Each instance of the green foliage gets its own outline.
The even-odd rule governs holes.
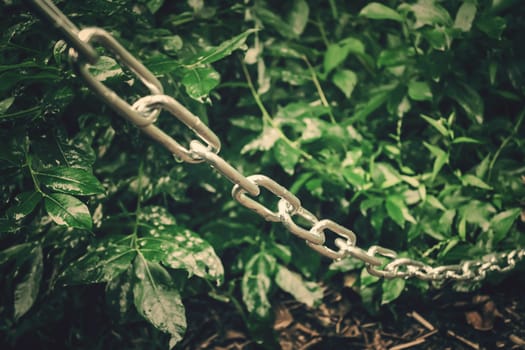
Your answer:
[[[520,35],[525,11],[517,1],[426,0],[375,2],[361,1],[320,3],[302,0],[280,2],[257,0],[249,2],[136,0],[112,2],[93,0],[58,2],[58,6],[79,25],[102,26],[160,79],[167,94],[176,98],[216,132],[224,144],[220,155],[247,175],[263,172],[300,196],[303,206],[320,218],[329,218],[355,231],[361,248],[378,244],[433,265],[448,264],[523,245],[524,137],[525,54]],[[276,294],[283,291],[311,308],[321,303],[323,290],[319,282],[331,283],[332,275],[355,271],[360,276],[356,286],[370,313],[395,300],[407,289],[427,290],[431,285],[410,280],[382,280],[369,275],[357,260],[326,261],[279,225],[268,224],[231,200],[229,183],[203,165],[182,164],[99,101],[69,66],[65,43],[19,1],[7,1],[1,14],[0,69],[0,186],[0,268],[2,272],[0,330],[13,345],[34,330],[39,332],[53,314],[45,311],[51,295],[65,292],[52,313],[61,314],[73,300],[89,309],[77,293],[103,285],[108,308],[121,324],[141,319],[171,337],[164,346],[174,347],[184,336],[186,324],[184,297],[209,293],[234,303],[256,340],[270,344],[272,312]],[[90,72],[131,104],[145,93],[143,85],[108,52],[101,51],[101,60]],[[156,125],[186,146],[193,134],[175,119],[161,114]]]

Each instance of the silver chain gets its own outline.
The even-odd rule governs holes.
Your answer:
[[[69,55],[80,74],[90,88],[116,112],[135,125],[157,142],[161,144],[179,159],[189,163],[197,163],[206,162],[234,184],[231,195],[237,202],[271,222],[279,222],[291,233],[305,240],[307,245],[320,254],[334,260],[338,260],[350,257],[362,261],[371,275],[386,278],[407,278],[414,277],[425,280],[442,281],[449,279],[479,281],[485,278],[488,272],[496,271],[505,272],[510,270],[525,257],[525,249],[519,248],[506,252],[487,255],[478,260],[464,261],[454,265],[434,267],[420,261],[398,256],[397,252],[378,246],[372,246],[367,250],[357,247],[357,235],[349,229],[329,219],[320,219],[302,206],[299,198],[274,180],[264,175],[258,174],[246,177],[227,161],[219,156],[220,140],[213,131],[174,98],[163,94],[163,87],[156,77],[119,43],[111,34],[100,28],[88,28],[80,30],[49,0],[30,0],[38,12],[61,31],[71,46]],[[96,42],[117,57],[119,62],[129,68],[149,90],[151,94],[141,98],[132,105],[128,103],[92,75],[89,70],[90,66],[98,62],[98,54],[90,42]],[[186,148],[154,125],[161,110],[166,110],[192,130],[200,140],[193,139]],[[273,211],[256,200],[263,187],[278,198],[277,210]],[[326,244],[328,231],[337,235],[333,241],[334,250]],[[306,226],[300,226],[292,219],[299,216]]]

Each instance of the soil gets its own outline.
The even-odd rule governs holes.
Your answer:
[[[274,346],[263,346],[253,343],[239,315],[232,306],[209,299],[194,299],[187,301],[188,330],[182,345],[184,350],[213,349],[219,350],[234,349],[256,349],[271,348],[311,350],[324,349],[372,349],[376,350],[427,349],[525,349],[525,304],[520,286],[515,284],[521,279],[510,278],[495,287],[485,287],[474,293],[458,293],[446,288],[435,290],[425,296],[400,298],[393,303],[382,308],[378,314],[370,316],[361,303],[359,297],[352,289],[334,286],[327,287],[322,305],[315,308],[309,308],[293,300],[291,296],[284,294],[279,295],[278,302],[274,307],[275,319],[272,330],[277,336],[279,344]]]

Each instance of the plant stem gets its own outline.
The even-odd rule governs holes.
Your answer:
[[[525,115],[525,109],[523,109],[520,114],[516,123],[513,129],[509,135],[504,140],[494,155],[489,165],[488,171],[488,175],[487,180],[490,180],[495,163],[502,151],[517,133],[524,119]]]
[[[137,193],[138,191],[137,197],[137,201],[135,213],[135,220],[134,229],[132,235],[134,236],[134,240],[132,241],[136,242],[137,235],[139,226],[140,226],[140,217],[141,205],[142,198],[141,196],[142,192],[142,188],[143,166],[143,162],[141,159],[139,166],[137,179],[138,177]]]
[[[313,67],[310,63],[307,57],[303,55],[303,59],[307,65],[313,81],[314,85],[315,85],[322,103],[323,105],[324,106],[328,108],[328,113],[332,124],[336,124],[336,122],[332,112],[331,107],[326,97],[319,81],[317,77],[317,75],[314,68]]]
[[[313,157],[299,147],[297,147],[297,144],[288,138],[282,131],[272,118],[265,107],[259,95],[256,91],[246,66],[244,62],[240,62],[250,91],[254,99],[262,114],[263,120],[265,122],[272,126],[276,130],[277,130],[281,139],[291,147],[298,151],[303,157],[309,160],[313,159]]]
[[[46,197],[46,194],[42,191],[37,178],[36,178],[34,170],[32,169],[31,162],[32,164],[31,155],[30,157],[29,152],[26,151],[26,163],[25,165],[27,166],[30,173],[31,178],[34,185],[35,190],[39,193],[44,197]]]

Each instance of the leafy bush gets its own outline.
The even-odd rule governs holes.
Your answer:
[[[355,231],[361,247],[379,244],[433,265],[448,264],[523,245],[524,157],[523,118],[525,58],[520,36],[524,10],[518,1],[425,0],[372,2],[360,1],[223,2],[217,1],[165,2],[161,0],[113,1],[91,0],[60,2],[59,7],[79,26],[99,26],[110,32],[161,80],[167,95],[173,96],[214,129],[224,144],[220,155],[248,175],[263,172],[300,196],[303,205],[319,217],[330,218]],[[324,293],[321,283],[344,271],[359,275],[355,287],[371,312],[395,300],[407,287],[425,291],[430,284],[415,280],[382,280],[367,274],[360,262],[351,259],[330,263],[280,226],[267,223],[234,202],[230,195],[230,184],[205,165],[182,164],[99,101],[69,65],[65,43],[19,1],[3,1],[0,76],[1,170],[0,266],[2,273],[1,329],[12,346],[25,334],[63,316],[72,298],[104,285],[108,311],[123,324],[140,316],[171,337],[170,347],[182,339],[186,326],[183,297],[205,293],[234,302],[257,338],[265,338],[274,294],[279,288],[311,307],[319,304]],[[91,73],[131,103],[146,93],[146,89],[106,51]],[[194,136],[178,120],[162,115],[156,124],[183,144]],[[477,288],[467,282],[456,287]]]

